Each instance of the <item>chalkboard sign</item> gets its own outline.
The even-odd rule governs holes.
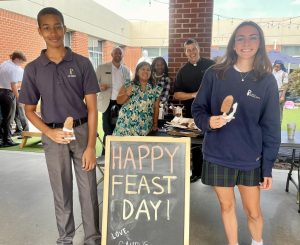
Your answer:
[[[190,167],[190,138],[154,137],[147,136],[145,137],[129,137],[108,136],[106,139],[106,145],[103,208],[102,233],[102,245],[189,245],[189,190],[190,184],[189,179],[190,175],[189,171]]]

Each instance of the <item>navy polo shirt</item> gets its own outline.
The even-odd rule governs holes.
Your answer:
[[[99,87],[94,69],[89,59],[73,52],[68,47],[66,54],[62,61],[58,65],[48,59],[45,53],[46,50],[42,50],[41,55],[25,67],[19,102],[28,105],[36,105],[41,98],[41,114],[42,118],[45,123],[61,123],[65,121],[66,117],[71,116],[75,119],[87,117],[87,108],[84,102],[84,96],[90,94],[95,94],[99,92]]]

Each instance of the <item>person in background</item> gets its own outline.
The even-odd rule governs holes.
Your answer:
[[[280,60],[275,60],[273,67],[273,74],[277,82],[278,89],[279,93],[279,97],[280,113],[280,120],[282,123],[283,110],[285,99],[286,92],[288,87],[288,74],[283,62]]]
[[[194,99],[201,84],[203,76],[205,72],[210,66],[214,64],[214,61],[204,58],[200,57],[200,49],[198,44],[196,40],[192,39],[188,39],[184,44],[185,54],[188,58],[188,62],[181,67],[176,76],[174,87],[174,98],[178,100],[182,101],[183,105],[186,110],[185,117],[190,118],[192,117],[191,110],[191,106]],[[191,183],[198,181],[201,177],[202,165],[202,153],[200,147],[193,147],[192,152],[192,174],[190,178]]]
[[[64,46],[64,36],[66,29],[62,13],[54,8],[49,7],[41,9],[37,16],[38,28],[39,35],[44,39],[47,49],[43,50],[39,57],[26,66],[20,94],[20,103],[25,104],[25,112],[29,121],[42,132],[42,138],[51,187],[53,192],[56,220],[59,235],[56,244],[72,244],[75,233],[75,227],[73,211],[73,168],[76,175],[84,234],[84,244],[95,245],[100,244],[101,240],[99,225],[99,212],[96,179],[96,153],[95,149],[97,129],[97,114],[96,94],[100,91],[94,69],[89,59],[75,53],[69,48]],[[75,133],[63,131],[64,123],[67,117],[73,117],[73,125],[69,125]],[[38,102],[41,98],[41,119],[36,112]],[[69,139],[75,135],[75,139]]]
[[[124,136],[145,136],[149,134],[153,130],[157,130],[158,124],[158,115],[159,105],[162,88],[154,84],[151,74],[151,68],[149,62],[142,62],[137,65],[133,81],[125,84],[122,87],[117,98],[117,102],[122,105],[117,122],[113,135]]]
[[[118,46],[113,49],[111,53],[112,61],[101,65],[97,68],[96,72],[99,85],[101,92],[98,94],[97,103],[98,110],[103,113],[102,116],[102,125],[104,133],[103,140],[105,144],[105,137],[112,134],[115,127],[115,121],[111,119],[115,110],[120,108],[120,105],[118,105],[116,100],[119,93],[120,89],[125,83],[126,80],[130,80],[130,70],[122,63],[123,55],[123,50]],[[104,155],[104,151],[102,151],[102,155]]]
[[[25,117],[24,105],[18,102],[20,101],[16,100],[16,104],[14,122],[15,120],[16,128],[14,134],[15,135],[19,136],[18,139],[20,139],[22,138],[21,133],[22,135],[22,131],[28,131],[29,129],[29,127],[26,116]],[[18,91],[20,93],[21,86],[22,82],[20,80],[17,85]]]
[[[26,60],[25,56],[22,52],[16,51],[10,55],[10,60],[6,61],[0,65],[0,99],[1,115],[2,119],[0,129],[1,140],[0,143],[0,147],[6,147],[18,145],[18,143],[14,142],[11,138],[11,134],[10,130],[11,126],[11,122],[13,121],[15,115],[16,99],[18,99],[19,95],[17,87],[18,82],[22,81],[23,74],[23,70],[21,66]]]
[[[162,87],[162,92],[160,98],[160,103],[164,104],[164,107],[167,107],[167,105],[170,94],[171,81],[168,75],[168,66],[166,62],[163,57],[156,57],[153,61],[151,65],[151,67],[152,77],[155,84]]]
[[[221,63],[214,66],[207,71],[204,77],[200,88],[192,106],[192,112],[196,124],[204,133],[203,155],[204,159],[202,174],[202,182],[207,185],[213,186],[219,200],[223,222],[229,245],[238,245],[238,227],[236,213],[236,201],[234,188],[237,184],[244,210],[247,217],[248,225],[252,238],[252,245],[263,245],[263,218],[260,205],[260,191],[272,189],[272,168],[277,156],[280,143],[280,123],[278,101],[278,90],[275,79],[272,73],[272,65],[267,56],[263,31],[257,24],[251,21],[246,21],[238,25],[230,37],[225,58]],[[223,99],[230,95],[234,98],[234,104],[230,103],[227,109],[222,105]]]

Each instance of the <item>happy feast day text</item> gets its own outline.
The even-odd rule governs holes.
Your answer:
[[[111,148],[111,183],[110,194],[112,199],[122,196],[122,220],[134,219],[137,220],[141,218],[148,220],[158,220],[158,218],[164,218],[170,221],[170,212],[172,203],[169,198],[174,192],[174,186],[179,177],[174,174],[174,167],[180,167],[177,166],[180,154],[179,145],[169,144],[141,144],[135,143],[124,146],[113,144]]]

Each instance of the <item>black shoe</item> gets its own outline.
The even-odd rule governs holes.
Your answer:
[[[12,135],[13,137],[17,136],[21,136],[22,135],[22,131],[15,131]]]
[[[2,147],[7,147],[16,146],[20,144],[18,143],[17,143],[11,140],[7,140],[9,141],[4,141],[1,146]]]
[[[25,137],[21,136],[18,136],[17,139],[24,139]],[[31,136],[26,136],[26,139],[27,138],[31,138]]]
[[[202,177],[197,175],[194,175],[190,176],[190,183],[193,183],[198,181],[198,180]]]

